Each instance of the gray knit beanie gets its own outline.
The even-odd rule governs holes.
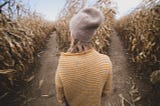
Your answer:
[[[102,12],[97,9],[93,7],[88,7],[90,8],[85,8],[83,9],[74,16],[73,17],[70,22],[70,26],[71,36],[75,39],[77,39],[83,42],[89,42],[92,38],[96,30],[99,26],[104,20],[104,16],[103,16]]]

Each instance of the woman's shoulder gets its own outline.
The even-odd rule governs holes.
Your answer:
[[[99,53],[101,59],[105,61],[110,61],[110,57],[106,54],[103,54]]]
[[[98,54],[102,57],[106,57],[109,58],[109,55],[100,53]]]

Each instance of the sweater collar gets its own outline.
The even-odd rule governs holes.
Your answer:
[[[93,51],[95,51],[95,49],[94,48],[81,52],[77,53],[65,52],[67,53],[61,52],[61,55],[66,56],[74,56],[87,54]]]

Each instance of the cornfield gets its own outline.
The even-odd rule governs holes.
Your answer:
[[[98,51],[103,52],[101,53],[106,53],[107,49],[108,51],[108,47],[110,44],[110,37],[113,33],[114,17],[116,13],[116,11],[114,7],[111,8],[111,6],[114,4],[109,0],[98,0],[91,6],[93,6],[100,9],[104,14],[105,18],[105,22],[100,26],[96,32],[93,42],[93,43]],[[57,39],[59,46],[60,50],[66,51],[66,50],[69,46],[70,40],[70,36],[69,23],[71,18],[81,9],[87,6],[87,0],[79,0],[73,1],[75,0],[69,0],[71,1],[67,1],[64,7],[61,11],[59,15],[58,20],[56,22],[55,27],[57,34]]]
[[[45,46],[45,42],[51,32],[55,30],[57,35],[57,39],[60,51],[64,51],[64,52],[68,49],[70,42],[70,34],[69,23],[72,17],[76,14],[83,8],[90,6],[96,7],[102,11],[105,17],[105,20],[101,26],[97,30],[93,39],[93,43],[96,49],[100,52],[106,54],[110,45],[111,40],[110,39],[113,34],[115,34],[115,30],[129,52],[130,59],[132,63],[136,66],[138,71],[145,71],[145,73],[152,73],[150,79],[153,84],[160,83],[160,0],[144,0],[134,11],[118,20],[115,20],[116,11],[117,11],[112,0],[92,0],[95,2],[89,6],[89,0],[67,0],[62,10],[60,11],[56,21],[52,23],[43,19],[39,13],[32,12],[28,9],[20,2],[22,0],[0,0],[5,2],[1,5],[0,3],[0,88],[0,99],[11,93],[17,93],[18,89],[27,83],[33,81],[33,70],[31,69],[35,62],[38,52]]]
[[[148,1],[147,0],[143,2],[136,9],[128,15],[120,19],[116,24],[115,30],[116,29],[118,33],[124,43],[130,54],[130,60],[137,66],[137,70],[142,71],[144,70],[146,74],[160,69],[160,5],[158,0],[154,0]]]
[[[36,54],[44,45],[45,39],[48,37],[49,33],[53,31],[53,24],[41,18],[41,16],[40,16],[35,13],[28,11],[28,15],[18,16],[17,19],[11,18],[7,13],[3,12],[0,13],[0,84],[1,88],[0,89],[0,95],[7,94],[11,92],[13,93],[15,89],[16,88],[20,86],[21,86],[22,82],[29,82],[28,78],[31,78],[25,74],[30,73],[32,73],[29,68],[35,61]]]

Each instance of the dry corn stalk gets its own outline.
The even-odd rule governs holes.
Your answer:
[[[157,70],[153,72],[152,73],[150,76],[150,80],[152,83],[153,84],[160,84],[160,70]]]
[[[151,0],[153,2],[149,2],[150,0],[146,3],[148,1],[144,2],[148,5],[146,6],[142,3],[144,5],[140,5],[137,9],[127,16],[123,17],[117,22],[116,26],[115,30],[116,29],[119,35],[122,39],[123,40],[125,45],[130,53],[131,57],[130,56],[131,61],[137,65],[138,69],[139,70],[143,70],[148,71],[146,70],[152,71],[160,69],[160,26],[160,4],[157,4],[159,0]],[[139,7],[143,6],[142,7],[142,8]]]
[[[3,95],[4,92],[12,92],[16,84],[16,87],[19,83],[16,82],[23,82],[25,77],[26,73],[31,73],[29,66],[33,65],[33,64],[35,60],[36,53],[43,47],[45,40],[53,29],[53,25],[45,20],[43,20],[40,16],[36,15],[35,14],[23,17],[17,19],[19,20],[14,20],[7,18],[5,14],[0,14],[0,87],[1,85],[0,92],[1,90],[0,95]]]

